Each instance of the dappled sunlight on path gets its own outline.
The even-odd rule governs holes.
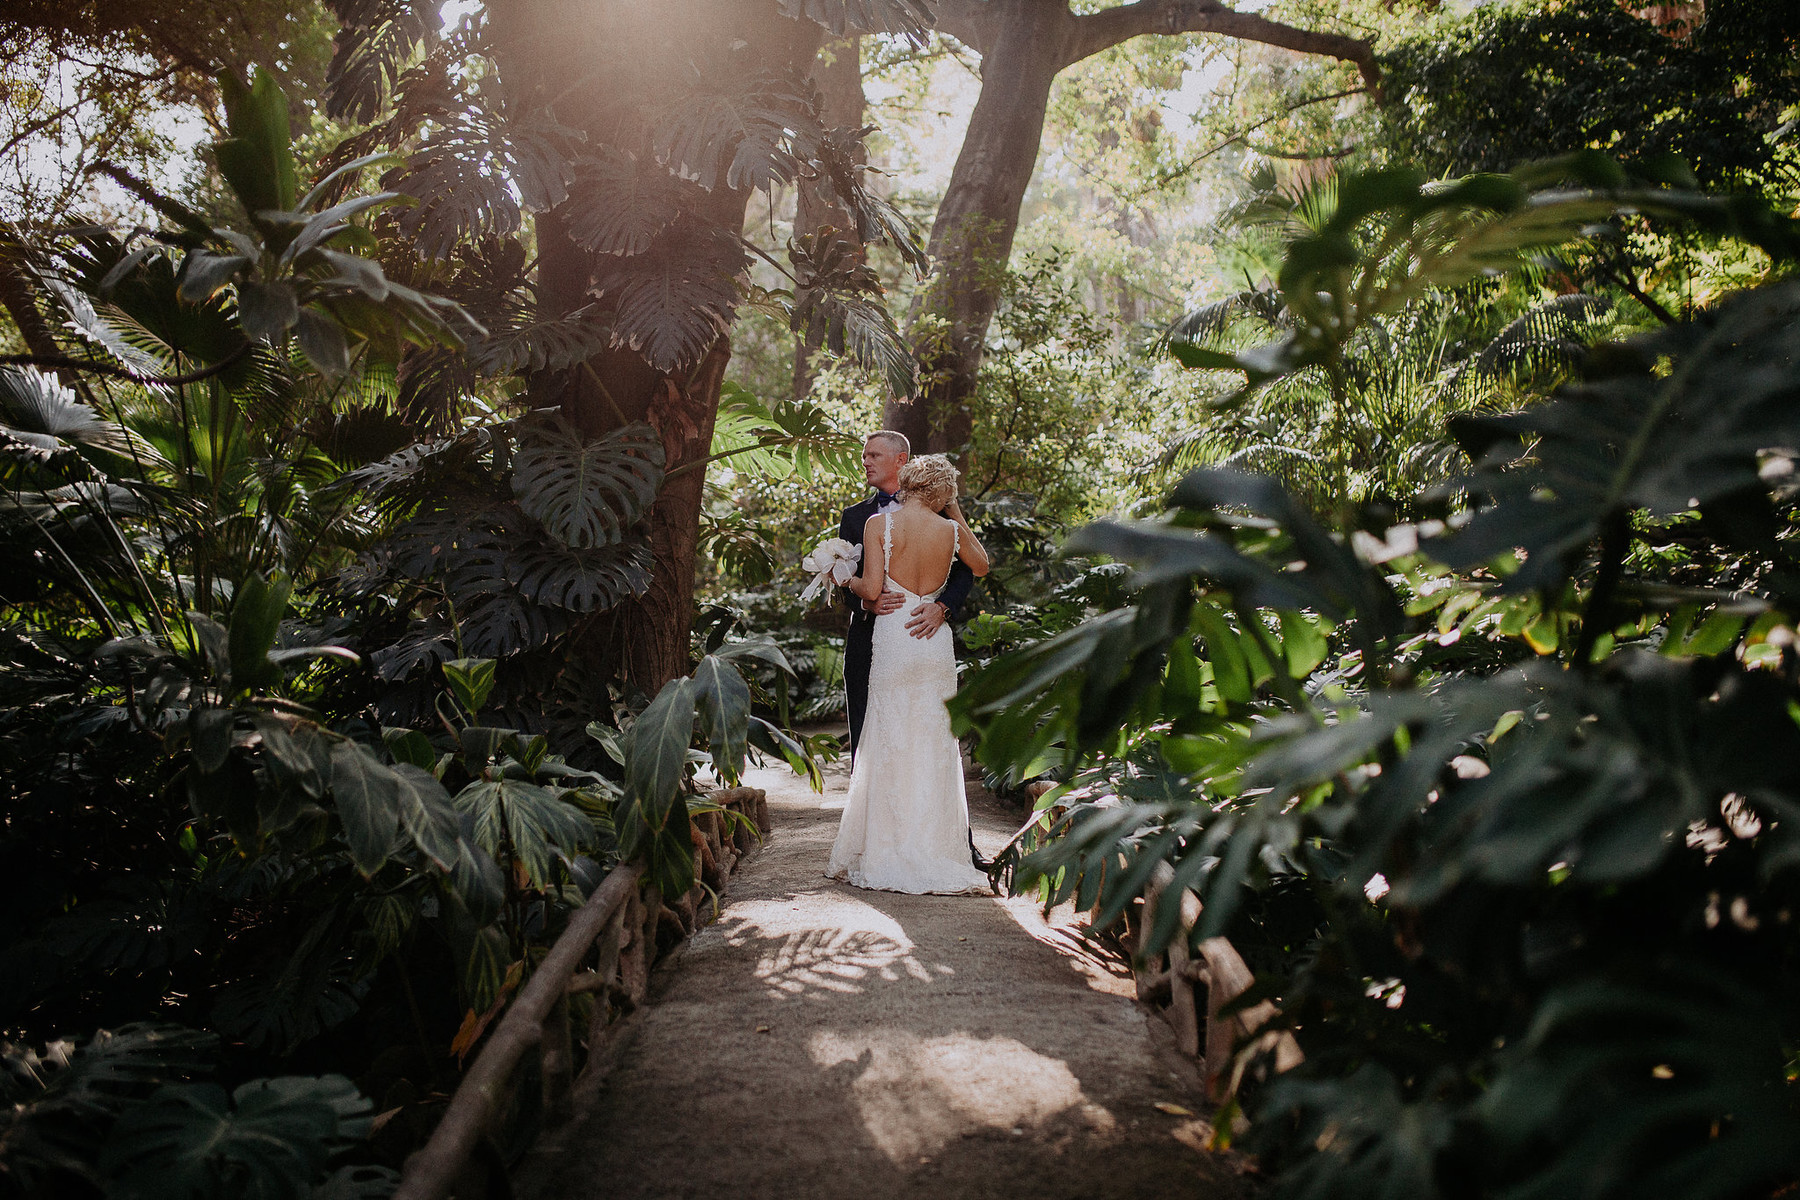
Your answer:
[[[787,775],[761,771],[748,783],[768,789],[776,834],[734,878],[720,921],[701,931],[664,970],[620,1062],[597,1092],[580,1098],[581,1115],[526,1169],[519,1194],[542,1200],[609,1197],[760,1198],[783,1200],[878,1197],[955,1198],[1240,1197],[1247,1189],[1222,1159],[1196,1151],[1204,1127],[1156,1112],[1159,1099],[1198,1107],[1192,1067],[1166,1049],[1166,1032],[1131,1001],[1131,982],[1081,943],[1066,920],[1045,921],[1029,901],[979,896],[913,896],[855,889],[822,876],[839,814],[821,803],[841,796],[846,780],[840,765],[822,799]],[[1014,815],[988,800],[972,800],[977,842],[990,852],[1003,842]]]
[[[872,982],[897,982],[902,974],[928,983],[933,973],[912,954],[912,944],[898,923],[850,896],[809,894],[794,898],[794,902],[752,901],[732,905],[725,916],[723,931],[728,944],[735,947],[754,945],[759,955],[754,977],[767,983],[773,996],[800,997],[815,989],[846,995],[858,994]],[[940,962],[934,968],[941,974],[954,974],[954,968]]]
[[[867,1135],[896,1165],[916,1162],[976,1125],[997,1131],[1021,1127],[1040,1128],[1062,1113],[1075,1111],[1092,1130],[1111,1130],[1116,1122],[1107,1110],[1086,1100],[1076,1077],[1063,1061],[1040,1054],[1010,1037],[978,1038],[958,1034],[924,1039],[906,1031],[883,1031],[857,1035],[826,1032],[814,1036],[810,1046],[814,1060],[826,1068],[852,1062],[858,1070],[851,1087]]]

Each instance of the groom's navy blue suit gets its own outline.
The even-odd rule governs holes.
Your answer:
[[[867,702],[872,650],[872,636],[876,614],[863,608],[863,600],[848,588],[840,588],[840,595],[850,614],[844,662],[844,674],[852,756],[860,738]],[[867,520],[894,497],[878,490],[869,498],[844,510],[838,537],[861,547]],[[938,598],[946,607],[949,619],[954,619],[973,586],[974,574],[959,557],[953,563],[948,581]],[[861,576],[863,566],[859,563],[856,575]]]

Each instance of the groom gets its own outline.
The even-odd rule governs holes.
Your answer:
[[[871,606],[845,587],[839,591],[850,613],[844,661],[844,673],[852,757],[860,737],[867,705],[875,617],[897,610],[904,602],[902,594],[891,589],[884,590]],[[844,510],[838,537],[861,547],[866,523],[872,515],[900,508],[894,494],[898,489],[901,468],[911,455],[907,437],[884,429],[868,436],[862,457],[866,479],[876,494]],[[913,637],[928,638],[955,614],[973,587],[974,573],[958,558],[953,564],[947,584],[936,601],[926,601],[913,609],[905,626]],[[859,562],[857,576],[863,572]]]

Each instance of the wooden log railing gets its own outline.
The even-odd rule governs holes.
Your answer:
[[[692,833],[699,884],[669,905],[655,888],[642,889],[643,867],[625,864],[614,869],[574,914],[479,1051],[426,1145],[408,1159],[393,1200],[486,1200],[510,1194],[494,1148],[508,1122],[536,1099],[538,1128],[552,1128],[570,1119],[577,1082],[576,1040],[570,1000],[587,994],[594,998],[585,1038],[585,1073],[602,1068],[606,1058],[597,1051],[613,1032],[617,1017],[633,1012],[645,999],[659,948],[673,945],[707,922],[702,903],[708,887],[716,897],[733,869],[770,831],[767,801],[762,789],[732,788],[707,798],[746,819],[734,823],[722,812],[708,811],[693,818]],[[523,1094],[533,1076],[540,1090],[536,1098]]]
[[[1184,887],[1173,895],[1174,871],[1165,861],[1156,867],[1144,892],[1144,907],[1132,934],[1133,964],[1138,1000],[1152,1004],[1167,1001],[1163,1014],[1174,1029],[1178,1049],[1184,1054],[1200,1058],[1208,1098],[1219,1104],[1236,1092],[1247,1064],[1261,1056],[1271,1056],[1277,1074],[1299,1064],[1305,1058],[1291,1032],[1264,1029],[1279,1010],[1267,999],[1228,1013],[1223,1011],[1252,987],[1255,975],[1225,937],[1213,937],[1199,943],[1197,960],[1190,951],[1190,933],[1199,922],[1202,906],[1198,896]],[[1176,934],[1164,954],[1148,960],[1135,951],[1145,933],[1153,926],[1159,906],[1169,903],[1180,904]],[[1202,1037],[1201,1003],[1205,1014]]]

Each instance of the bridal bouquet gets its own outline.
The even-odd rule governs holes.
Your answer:
[[[862,547],[841,538],[834,537],[826,540],[804,557],[801,564],[804,570],[814,573],[814,577],[800,595],[801,603],[809,603],[825,588],[828,581],[842,587],[854,575],[862,555]]]

